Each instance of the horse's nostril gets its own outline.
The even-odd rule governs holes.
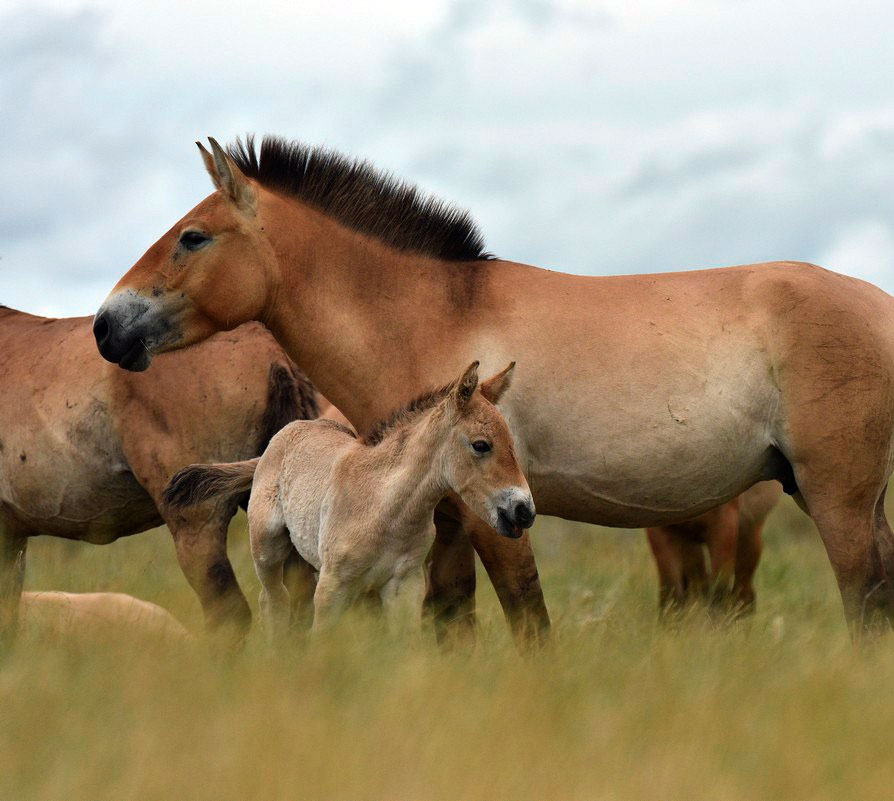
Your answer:
[[[110,330],[105,314],[103,314],[96,319],[93,326],[93,332],[98,345],[102,345],[108,337]]]
[[[516,504],[514,511],[516,520],[519,525],[525,528],[530,527],[534,519],[534,514],[529,504],[522,502]]]

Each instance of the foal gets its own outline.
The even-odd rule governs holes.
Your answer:
[[[417,399],[374,428],[362,441],[341,424],[327,420],[291,423],[275,436],[260,459],[227,464],[189,466],[173,477],[164,494],[168,505],[183,506],[217,496],[243,492],[254,483],[248,510],[251,548],[261,585],[260,610],[271,642],[284,633],[289,624],[290,596],[283,583],[283,565],[293,547],[320,573],[314,596],[314,631],[329,627],[350,603],[367,591],[379,592],[391,628],[419,627],[424,590],[423,561],[434,540],[434,507],[450,492],[456,493],[478,516],[505,536],[518,537],[534,523],[535,511],[531,493],[518,462],[508,425],[495,405],[510,383],[514,363],[478,387],[477,360],[452,384]]]

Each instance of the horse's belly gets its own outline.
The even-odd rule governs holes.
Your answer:
[[[757,480],[767,477],[767,464],[773,444],[771,429],[777,393],[770,383],[757,378],[729,390],[731,383],[699,384],[690,391],[671,392],[646,398],[634,395],[594,400],[589,413],[582,415],[579,407],[574,425],[562,425],[562,414],[555,413],[522,435],[522,449],[528,459],[529,478],[538,512],[599,524],[626,527],[656,525],[686,519],[733,498]]]

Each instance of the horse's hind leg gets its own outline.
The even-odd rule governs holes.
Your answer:
[[[12,532],[0,520],[0,659],[11,648],[14,641],[18,622],[18,613],[24,580],[27,539]]]
[[[251,623],[251,612],[237,581],[227,554],[227,529],[233,510],[224,504],[218,504],[209,509],[208,505],[166,514],[166,522],[173,538],[180,567],[199,599],[204,613],[206,629],[218,643],[228,648],[238,646],[247,634]]]
[[[758,523],[741,521],[739,528],[736,551],[733,590],[733,600],[738,613],[744,615],[753,613],[755,608],[755,594],[752,583],[762,552],[762,533],[764,521]]]

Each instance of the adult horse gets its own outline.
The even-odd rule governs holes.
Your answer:
[[[169,514],[160,508],[161,492],[170,476],[185,465],[201,460],[250,458],[261,453],[272,436],[289,421],[316,416],[315,392],[266,330],[256,322],[209,339],[202,347],[165,356],[155,376],[142,376],[115,369],[96,357],[90,318],[47,319],[0,307],[0,386],[4,387],[0,416],[0,629],[6,637],[11,633],[22,588],[27,538],[43,534],[102,544],[167,523],[181,568],[200,600],[208,628],[226,638],[242,638],[250,622],[250,612],[230,565],[226,549],[227,526],[236,509],[235,503],[210,503]]]
[[[368,164],[267,137],[257,153],[252,141],[201,153],[217,189],[155,243],[118,283],[96,314],[94,332],[102,356],[130,370],[145,370],[155,354],[187,346],[248,319],[262,320],[325,395],[360,428],[483,353],[484,372],[517,359],[517,380],[503,401],[539,512],[614,526],[640,527],[685,520],[733,498],[759,480],[778,479],[816,521],[837,578],[849,622],[894,611],[894,538],[884,515],[883,500],[894,457],[894,300],[867,283],[802,263],[776,263],[655,275],[582,278],[488,257],[470,218],[376,172]],[[461,538],[443,535],[439,545],[463,559]]]

